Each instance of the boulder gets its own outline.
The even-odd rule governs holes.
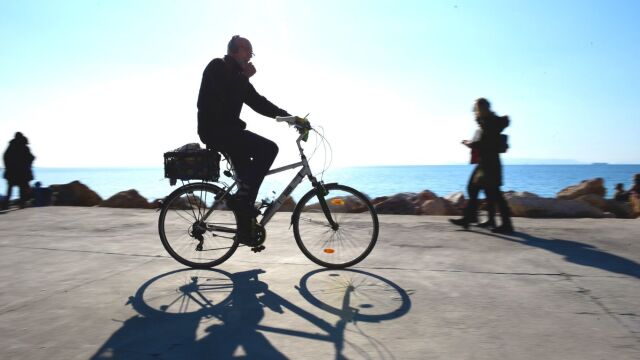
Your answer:
[[[366,209],[366,205],[359,199],[353,196],[348,196],[346,197],[334,197],[326,199],[327,204],[332,212],[341,213],[363,213]],[[315,204],[308,205],[304,207],[304,211],[321,211],[321,207],[319,203],[313,203]]]
[[[509,191],[505,191],[507,192],[503,192],[505,199],[507,199],[511,197],[524,198],[540,198],[540,196],[534,193],[523,191],[524,192]]]
[[[608,199],[604,201],[606,205],[603,210],[614,214],[616,218],[620,218],[629,219],[634,218],[633,210],[631,204],[627,202],[620,202],[612,199]]]
[[[511,210],[512,216],[519,217],[544,218],[601,218],[605,217],[605,213],[600,209],[581,201],[575,200],[562,200],[550,198],[545,198],[534,196],[516,196],[513,192],[505,196]]]
[[[632,210],[632,216],[637,218],[640,217],[640,196],[636,195],[632,195],[630,198],[630,203]]]
[[[296,206],[296,203],[291,196],[288,196],[285,200],[281,206],[278,211],[281,212],[293,212]]]
[[[102,202],[102,198],[95,192],[85,185],[78,181],[74,181],[68,184],[52,185],[50,186],[53,196],[53,205],[60,206],[94,206],[98,205]]]
[[[374,206],[378,214],[391,214],[410,215],[414,215],[418,213],[414,200],[416,199],[416,193],[399,193]]]
[[[563,200],[568,200],[575,199],[581,196],[589,194],[593,194],[598,195],[604,199],[606,192],[604,185],[604,180],[601,178],[594,178],[596,179],[586,180],[582,181],[580,184],[567,187],[562,190],[558,192],[556,198]]]
[[[419,193],[412,198],[412,200],[416,205],[420,206],[427,201],[434,200],[438,199],[439,197],[434,193],[428,190],[423,190],[423,191]]]
[[[171,204],[171,209],[180,210],[189,210],[201,206],[203,202],[200,197],[192,195],[188,195],[175,200]]]
[[[163,203],[163,199],[156,199],[151,202],[150,201],[151,208],[156,209],[162,208],[161,207]]]
[[[122,191],[117,193],[101,203],[99,207],[122,208],[138,208],[149,209],[153,207],[153,204],[151,204],[134,189],[131,189],[126,191]]]
[[[604,211],[607,211],[607,202],[605,199],[598,195],[594,194],[586,194],[578,197],[575,200],[583,202],[590,205],[598,208]]]
[[[465,208],[466,204],[466,200],[464,194],[464,192],[460,191],[449,194],[443,198],[451,205],[459,209]]]
[[[447,212],[448,209],[446,201],[442,198],[437,198],[425,201],[420,205],[419,210],[419,215],[449,215]]]
[[[371,202],[374,206],[383,202],[390,198],[389,196],[380,196],[382,197],[377,197],[371,200]]]

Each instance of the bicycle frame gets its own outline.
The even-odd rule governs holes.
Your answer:
[[[267,208],[264,212],[259,224],[264,227],[270,220],[288,197],[302,181],[306,177],[309,179],[315,189],[321,188],[325,194],[321,181],[319,183],[312,173],[306,156],[300,142],[303,138],[305,134],[300,134],[296,141],[296,143],[300,153],[301,161],[268,171],[266,176],[297,168],[302,167],[283,191]],[[320,203],[330,225],[335,228],[337,225],[332,218],[328,210],[328,206],[324,200],[324,197],[320,196]],[[228,187],[225,192],[215,203],[222,201],[229,193],[233,188],[237,186],[238,182],[234,175],[234,183]],[[204,223],[211,214],[216,206],[212,206],[205,215],[202,220]]]

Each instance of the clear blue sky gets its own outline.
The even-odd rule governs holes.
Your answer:
[[[237,33],[250,39],[257,55],[253,61],[259,72],[251,79],[258,91],[287,111],[301,115],[311,113],[311,123],[323,126],[332,148],[336,166],[362,165],[466,163],[468,154],[459,141],[471,137],[475,125],[470,111],[473,100],[483,95],[491,100],[497,113],[511,116],[512,125],[508,130],[512,147],[506,157],[512,159],[570,159],[585,162],[640,163],[640,66],[640,1],[210,1],[0,1],[0,145],[6,144],[16,130],[26,133],[40,167],[97,166],[161,166],[163,152],[187,142],[197,142],[195,105],[202,71],[211,58],[224,55],[229,38]],[[250,129],[275,140],[282,148],[277,165],[296,160],[292,131],[245,108],[242,115]]]

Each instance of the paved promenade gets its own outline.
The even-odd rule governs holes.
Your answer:
[[[243,247],[228,261],[214,270],[188,270],[168,256],[157,237],[157,212],[149,210],[49,207],[11,211],[0,215],[0,359],[448,359],[640,359],[640,220],[600,219],[551,220],[515,218],[517,233],[512,236],[495,235],[485,230],[463,231],[447,223],[447,217],[381,215],[381,230],[378,245],[367,259],[351,270],[325,270],[308,261],[297,247],[288,224],[290,214],[280,212],[268,226],[267,249],[258,255]]]

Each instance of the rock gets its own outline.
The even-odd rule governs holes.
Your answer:
[[[198,196],[190,195],[187,197],[183,196],[178,199],[174,200],[171,205],[171,209],[180,210],[189,210],[201,206],[203,202]]]
[[[281,212],[293,212],[296,206],[296,203],[291,196],[288,196],[285,200],[281,206],[278,211]]]
[[[371,200],[371,202],[374,206],[385,201],[391,197],[388,196],[380,196],[382,197],[377,197]]]
[[[154,199],[150,204],[152,209],[157,209],[161,208],[161,207],[163,203],[163,199]]]
[[[604,180],[601,178],[594,178],[596,179],[586,180],[582,181],[580,184],[568,187],[558,192],[556,197],[557,199],[566,200],[575,199],[583,195],[592,194],[598,195],[604,198],[606,193],[606,190],[604,186]]]
[[[503,192],[505,199],[508,199],[512,197],[521,198],[540,198],[540,196],[534,193],[526,192],[527,191],[522,192],[510,191],[506,191],[508,192]]]
[[[135,188],[130,190],[119,192],[109,198],[101,203],[99,207],[122,208],[138,208],[149,209],[154,206],[148,202],[146,198],[142,197]]]
[[[640,217],[640,196],[636,195],[632,195],[630,198],[630,203],[632,210],[632,216],[637,218]]]
[[[361,201],[357,198],[353,196],[348,196],[346,197],[334,197],[327,199],[326,198],[327,204],[332,212],[341,213],[363,213],[366,209],[366,205]],[[306,211],[313,210],[317,211],[321,211],[321,207],[319,203],[314,204],[305,206],[304,209]]]
[[[519,197],[512,194],[509,196],[505,196],[511,210],[512,216],[521,217],[544,218],[601,218],[605,216],[603,211],[584,202],[576,200],[561,200],[549,198],[533,197],[531,196]]]
[[[594,194],[587,194],[577,197],[575,200],[583,202],[595,207],[596,207],[604,211],[608,210],[607,209],[607,203],[605,199],[598,195]]]
[[[449,194],[443,198],[451,205],[459,209],[461,209],[465,207],[467,202],[464,195],[464,192],[460,191]]]
[[[446,201],[442,198],[435,198],[437,199],[428,200],[421,204],[419,210],[419,215],[447,215],[447,205]]]
[[[376,205],[375,208],[378,214],[392,214],[409,215],[413,215],[417,214],[417,210],[413,200],[417,199],[416,198],[416,194],[412,193],[399,193]]]
[[[70,183],[59,185],[52,185],[50,186],[53,196],[53,205],[62,206],[94,206],[98,205],[102,202],[102,198],[96,193],[85,185],[78,181],[74,181]]]
[[[606,204],[605,210],[615,215],[615,217],[620,218],[629,219],[634,218],[633,210],[631,204],[627,202],[621,202],[611,199],[605,200]]]
[[[434,200],[438,199],[439,197],[434,193],[428,190],[423,190],[423,191],[419,193],[412,198],[412,201],[418,206],[420,206],[427,201]]]

